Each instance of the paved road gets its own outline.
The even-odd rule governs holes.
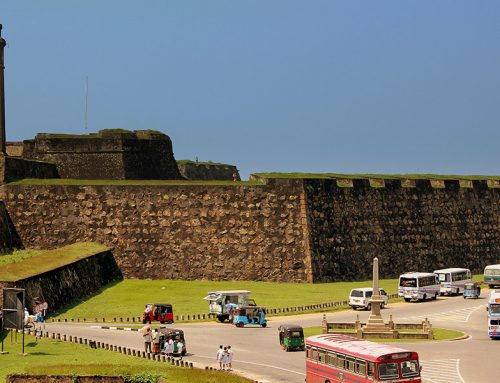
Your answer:
[[[460,330],[471,335],[466,340],[416,343],[397,343],[403,348],[414,350],[419,353],[423,369],[423,382],[428,383],[470,383],[495,381],[500,375],[500,341],[491,341],[486,334],[487,317],[486,308],[487,289],[478,300],[464,299],[460,297],[442,297],[437,300],[423,303],[404,303],[390,304],[381,312],[387,321],[391,314],[395,322],[418,322],[427,317],[435,327],[443,327]],[[278,326],[283,323],[298,323],[305,327],[320,326],[323,314],[308,314],[290,317],[271,318],[268,328],[239,328],[226,324],[219,324],[214,322],[176,325],[172,327],[182,328],[185,332],[189,354],[185,359],[196,363],[216,367],[215,354],[219,344],[231,345],[234,352],[234,360],[235,370],[262,382],[280,382],[303,383],[305,375],[304,352],[284,352],[279,346],[277,331]],[[142,337],[136,332],[98,329],[86,324],[61,324],[51,323],[46,325],[48,330],[138,349],[142,348]],[[354,321],[357,314],[363,322],[370,313],[362,311],[345,311],[326,315],[329,321]]]

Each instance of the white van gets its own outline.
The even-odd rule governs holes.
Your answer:
[[[398,287],[398,296],[403,297],[405,301],[416,300],[436,299],[440,292],[440,285],[438,282],[436,274],[432,273],[418,272],[411,272],[400,275]]]
[[[484,282],[489,285],[489,288],[493,288],[497,285],[500,285],[500,264],[495,264],[497,265],[487,265],[484,270]]]
[[[352,289],[349,296],[349,304],[353,309],[360,308],[371,310],[371,299],[373,292],[373,288],[369,287],[364,288],[360,288]],[[380,295],[383,301],[381,304],[381,309],[387,304],[388,298],[387,294],[384,289],[380,288]]]
[[[469,269],[461,268],[449,268],[445,269],[435,270],[433,273],[437,275],[440,286],[440,295],[447,294],[451,295],[452,294],[458,295],[464,291],[465,287],[465,283],[472,282],[471,277],[471,273]]]

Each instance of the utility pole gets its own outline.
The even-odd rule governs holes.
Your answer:
[[[1,37],[2,25],[0,23],[0,155],[6,156],[6,140],[5,117],[5,101],[4,78],[4,49],[6,45],[6,40]]]

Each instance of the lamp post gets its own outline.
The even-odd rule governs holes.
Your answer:
[[[5,102],[4,79],[4,49],[6,45],[6,40],[1,37],[2,25],[0,23],[0,155],[6,155],[6,142],[5,119]]]

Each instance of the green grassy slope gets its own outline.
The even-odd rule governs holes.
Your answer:
[[[7,336],[4,340],[5,349],[10,354],[0,355],[0,381],[5,382],[6,375],[15,373],[44,374],[93,375],[97,374],[106,375],[120,375],[124,376],[137,374],[143,372],[160,375],[166,378],[167,382],[184,383],[198,382],[203,383],[217,383],[221,381],[232,383],[243,383],[251,381],[231,374],[226,374],[216,371],[208,371],[195,369],[179,368],[168,364],[126,355],[101,349],[92,349],[88,346],[44,338],[36,343],[34,337],[26,335],[25,348],[26,356],[19,355],[22,349],[21,334],[17,334],[17,341],[11,342],[11,336]]]
[[[86,242],[66,246],[58,249],[45,251],[19,251],[12,254],[1,256],[0,281],[15,281],[58,268],[60,267],[85,258],[102,251],[109,249],[105,246],[97,243]]]

